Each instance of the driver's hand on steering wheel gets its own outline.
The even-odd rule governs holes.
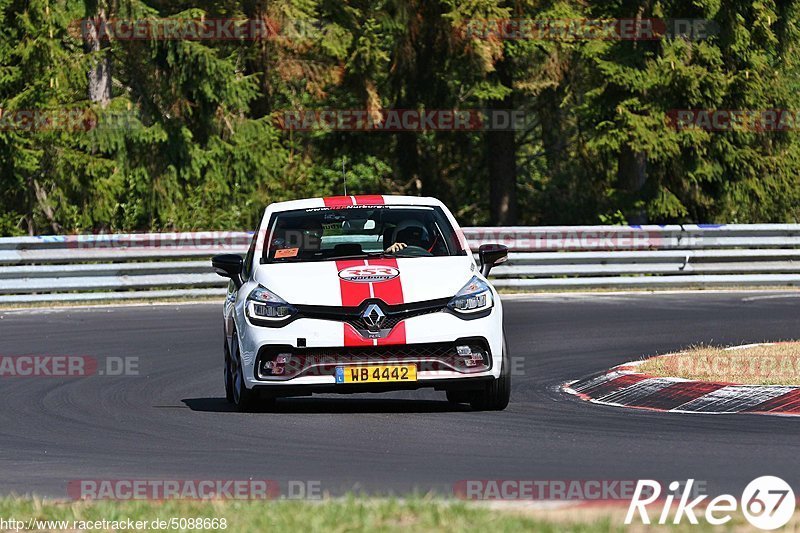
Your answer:
[[[409,245],[405,243],[398,242],[393,244],[385,250],[385,253],[395,253],[404,249]]]

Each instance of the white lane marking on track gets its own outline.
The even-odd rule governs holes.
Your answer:
[[[585,292],[581,291],[522,293],[500,293],[502,299],[521,301],[530,300],[564,299],[579,300],[607,297],[655,297],[664,295],[760,295],[743,298],[742,302],[752,299],[785,298],[800,297],[800,291],[794,291],[788,292],[784,289],[773,290],[755,289],[750,290],[742,289],[727,290],[723,289],[706,289],[702,290],[649,290],[627,291],[605,291]]]
[[[69,312],[104,312],[109,313],[117,309],[149,307],[190,306],[221,306],[224,296],[223,294],[222,299],[218,298],[207,301],[167,302],[131,303],[107,304],[108,303],[97,304],[51,307],[8,309],[4,309],[0,310],[0,314],[34,315],[43,314],[53,314]]]
[[[742,299],[743,302],[755,301],[766,300],[778,299],[793,298],[800,298],[800,293],[795,294],[775,294],[755,296],[743,298]]]

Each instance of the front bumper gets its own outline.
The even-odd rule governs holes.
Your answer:
[[[291,346],[271,345],[263,345],[258,353],[255,364],[255,376],[258,381],[278,382],[311,376],[334,376],[337,367],[348,367],[374,365],[415,365],[418,372],[454,372],[466,375],[475,375],[491,370],[493,362],[486,338],[460,338],[454,342],[449,342],[418,344],[404,344],[315,348],[299,348]],[[459,346],[463,350],[459,354]]]
[[[502,309],[497,305],[487,316],[467,321],[444,311],[406,319],[401,323],[405,330],[405,342],[401,344],[382,344],[379,340],[375,346],[346,346],[343,323],[335,321],[303,318],[294,321],[281,328],[266,328],[250,324],[243,315],[237,317],[241,353],[247,387],[260,389],[281,388],[281,394],[296,394],[321,391],[326,392],[368,392],[372,390],[394,390],[445,386],[455,388],[457,381],[468,380],[473,384],[479,381],[499,377],[502,355]],[[335,366],[374,364],[412,364],[417,364],[417,381],[351,385],[335,384]],[[467,367],[455,351],[455,345],[483,346],[485,358],[478,366]],[[264,361],[275,359],[278,354],[292,355],[292,364],[287,365],[283,374],[271,375],[264,371]]]
[[[491,375],[482,376],[462,377],[458,379],[429,379],[412,382],[347,384],[285,384],[278,387],[261,384],[254,385],[253,390],[258,392],[263,398],[278,397],[305,396],[315,394],[343,394],[378,393],[405,390],[416,390],[422,388],[433,388],[437,390],[479,390],[487,383],[494,379]]]

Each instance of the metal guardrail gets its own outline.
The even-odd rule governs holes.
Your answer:
[[[613,288],[773,286],[800,286],[800,224],[761,225],[608,226],[522,227],[486,227],[464,228],[464,234],[474,251],[483,243],[498,242],[510,247],[509,262],[492,270],[495,286],[510,290],[543,290]],[[225,281],[211,271],[209,258],[216,253],[246,253],[252,232],[193,232],[0,238],[0,303],[111,300],[214,296],[224,294]]]

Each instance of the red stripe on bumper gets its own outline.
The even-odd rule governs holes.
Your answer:
[[[364,339],[349,323],[344,323],[344,346],[372,346],[376,343],[371,339]]]
[[[406,344],[407,342],[405,323],[400,321],[393,329],[388,336],[382,339],[378,339],[377,345],[399,345]]]

